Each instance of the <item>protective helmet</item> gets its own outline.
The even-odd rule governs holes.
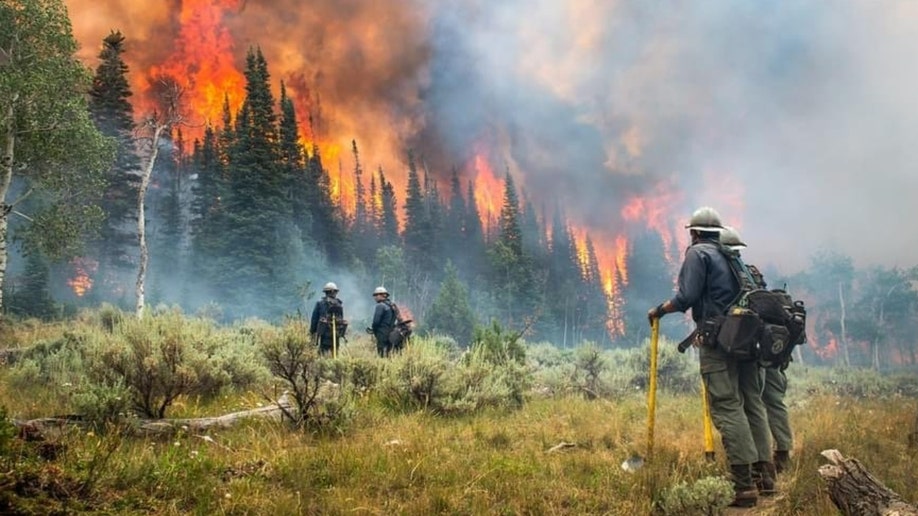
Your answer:
[[[378,286],[373,292],[374,297],[375,295],[382,294],[387,296],[390,294],[389,293],[385,287],[381,286]]]
[[[327,282],[321,291],[326,292],[332,291],[336,292],[339,290],[336,284],[332,282]]]
[[[747,246],[742,240],[737,230],[730,226],[724,226],[724,227],[720,234],[719,239],[721,244],[733,250],[740,250],[746,248]]]
[[[686,225],[686,229],[711,232],[720,232],[723,228],[720,216],[717,211],[710,207],[705,206],[696,210],[692,215],[688,225]]]

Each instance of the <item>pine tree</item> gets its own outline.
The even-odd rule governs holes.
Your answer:
[[[644,231],[632,239],[628,251],[628,256],[626,260],[627,282],[622,288],[622,309],[621,313],[625,331],[624,339],[628,344],[637,346],[650,334],[646,316],[647,309],[671,297],[674,288],[673,275],[666,261],[664,243],[659,234],[653,231]],[[675,322],[681,322],[676,318],[664,319],[665,332],[677,338],[679,331],[671,325]]]
[[[560,210],[556,210],[551,229],[551,241],[546,284],[547,303],[545,309],[546,316],[541,328],[563,346],[578,345],[578,330],[582,322],[582,316],[579,296],[582,285],[581,270],[574,240]]]
[[[394,189],[392,183],[386,180],[382,166],[378,170],[380,189],[381,207],[380,232],[381,238],[384,245],[394,245],[400,243],[398,222],[397,215],[397,201]]]
[[[53,318],[55,311],[54,301],[50,293],[50,270],[47,260],[38,252],[25,252],[25,269],[20,279],[21,287],[10,299],[9,306],[10,312],[21,316],[48,319]]]
[[[136,255],[136,238],[137,196],[140,179],[139,174],[140,164],[133,139],[134,117],[133,108],[128,99],[133,96],[127,78],[129,69],[123,59],[125,37],[119,32],[112,31],[104,40],[89,95],[89,105],[93,120],[102,134],[113,138],[116,144],[115,162],[105,173],[106,184],[100,204],[106,216],[100,228],[98,236],[90,244],[90,252],[99,262],[93,291],[96,297],[111,300],[123,281],[123,277],[132,274]]]
[[[405,226],[404,233],[405,249],[409,259],[416,267],[419,272],[431,272],[435,263],[432,255],[433,245],[428,208],[426,204],[425,193],[418,172],[414,155],[409,151],[408,158],[408,182],[405,205]]]
[[[372,205],[372,195],[368,201],[363,182],[363,172],[360,161],[356,140],[352,140],[352,152],[355,164],[354,172],[355,180],[355,213],[352,233],[354,237],[356,255],[365,263],[371,263],[376,250],[380,246],[371,221]]]
[[[319,148],[315,144],[307,161],[305,194],[307,198],[311,213],[312,226],[310,234],[328,260],[338,266],[346,266],[351,262],[352,252],[346,228],[344,213],[332,197],[329,174],[323,165]]]
[[[438,294],[433,303],[427,315],[427,326],[433,331],[443,333],[452,337],[462,346],[469,346],[475,325],[475,317],[470,306],[467,287],[458,279],[457,271],[449,259],[444,271],[445,276]]]
[[[583,272],[583,278],[584,288],[579,299],[584,311],[583,326],[584,324],[583,339],[598,343],[609,340],[610,336],[609,322],[611,317],[610,310],[610,300],[604,284],[595,248],[591,238],[587,235],[585,243],[586,260]]]
[[[184,192],[186,176],[187,162],[183,152],[184,145],[180,128],[176,133],[175,144],[170,145],[174,152],[165,159],[158,161],[153,180],[160,186],[155,196],[148,196],[151,207],[151,219],[156,222],[151,231],[152,235],[150,251],[151,263],[151,302],[156,302],[180,298],[185,285],[185,263],[187,256],[185,245],[186,229]]]
[[[260,50],[249,50],[246,60],[246,97],[236,119],[234,144],[229,153],[229,191],[227,197],[228,230],[231,235],[226,257],[229,267],[224,271],[227,275],[229,302],[235,310],[262,315],[275,315],[295,305],[296,297],[295,264],[299,263],[294,244],[298,236],[293,230],[291,202],[286,193],[289,176],[282,164],[277,123],[266,62]]]
[[[505,179],[504,197],[499,219],[499,233],[496,241],[491,247],[489,252],[492,264],[497,297],[500,309],[504,312],[507,324],[522,324],[524,319],[535,315],[534,309],[538,304],[538,295],[534,280],[531,259],[524,254],[522,232],[520,224],[520,208],[517,194],[512,177],[508,172]]]

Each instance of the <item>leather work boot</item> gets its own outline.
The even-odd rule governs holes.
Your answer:
[[[753,464],[752,469],[752,477],[759,493],[763,496],[771,496],[777,493],[775,485],[776,477],[775,465],[770,462],[759,461]]]
[[[773,460],[776,470],[776,472],[780,474],[789,469],[790,463],[789,450],[778,450],[774,452]]]
[[[733,507],[752,507],[756,505],[758,500],[758,491],[753,481],[752,474],[752,467],[748,464],[743,464],[739,465],[731,465],[730,468],[731,475],[734,486],[734,499],[730,506]]]

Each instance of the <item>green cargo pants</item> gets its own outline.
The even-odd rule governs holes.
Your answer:
[[[766,368],[764,387],[762,398],[767,411],[767,416],[771,434],[774,440],[776,450],[787,451],[792,449],[793,440],[787,408],[784,402],[787,385],[787,379],[784,371],[776,368]]]
[[[763,382],[761,369],[755,361],[740,362],[729,358],[717,349],[702,347],[700,351],[700,361],[701,371],[707,390],[712,420],[721,436],[729,465],[750,464],[761,461],[770,462],[772,457],[771,441],[766,409],[761,397]]]

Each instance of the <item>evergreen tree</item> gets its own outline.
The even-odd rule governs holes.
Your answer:
[[[462,346],[468,346],[471,340],[475,324],[475,318],[470,305],[467,288],[458,278],[457,271],[449,259],[445,268],[445,276],[438,294],[433,303],[427,315],[427,326],[433,331],[443,333],[452,337]]]
[[[224,241],[229,235],[225,202],[228,192],[225,167],[220,157],[224,153],[218,145],[223,135],[217,135],[209,125],[205,130],[203,142],[196,142],[193,157],[193,166],[196,173],[196,179],[191,188],[192,197],[190,226],[191,230],[191,278],[197,287],[192,291],[201,294],[203,298],[190,300],[195,303],[206,302],[218,297],[222,298],[223,263],[225,247]]]
[[[622,287],[622,316],[625,332],[625,340],[629,345],[638,346],[649,336],[649,326],[647,322],[647,309],[671,297],[674,289],[673,274],[666,261],[664,242],[656,231],[644,231],[631,240],[626,261],[627,281]],[[683,337],[686,329],[679,318],[667,318],[663,321],[663,332],[679,340]]]
[[[183,152],[184,146],[181,129],[176,132],[175,144],[171,146],[173,153],[165,159],[157,161],[154,180],[159,186],[154,195],[148,195],[151,211],[151,219],[156,223],[151,225],[151,242],[150,251],[151,273],[150,281],[151,289],[151,299],[152,303],[185,298],[182,294],[186,287],[185,276],[185,263],[187,256],[185,241],[186,234],[185,195],[185,172],[188,166]],[[170,146],[167,139],[166,146]]]
[[[50,269],[47,260],[39,253],[34,251],[30,252],[26,251],[25,256],[25,269],[20,279],[21,288],[10,298],[9,311],[20,316],[48,319],[53,318],[55,311],[54,302],[49,290],[50,276]]]
[[[306,155],[300,140],[296,111],[292,99],[287,96],[286,87],[282,81],[280,102],[281,108],[281,120],[279,129],[280,141],[280,162],[287,185],[285,194],[291,204],[291,217],[305,247],[312,247],[314,243],[310,235],[312,228],[312,213],[311,198],[305,191],[312,186],[308,182],[306,168]]]
[[[355,241],[355,250],[359,259],[366,263],[372,262],[375,252],[379,245],[371,220],[372,206],[372,195],[368,201],[363,182],[363,172],[360,162],[356,140],[352,140],[352,149],[355,165],[354,173],[355,179],[355,213],[352,233]]]
[[[610,339],[610,300],[605,287],[594,245],[591,238],[587,235],[585,243],[586,258],[582,275],[584,286],[579,300],[584,311],[582,325],[583,329],[582,339],[599,343]]]
[[[120,289],[123,282],[123,276],[133,273],[135,257],[137,252],[136,233],[137,201],[140,165],[133,138],[133,108],[128,99],[132,94],[127,78],[129,70],[122,57],[125,38],[121,33],[112,31],[104,40],[89,95],[89,104],[92,118],[101,133],[114,139],[116,147],[115,161],[105,173],[106,184],[100,204],[105,216],[97,238],[90,243],[90,252],[99,262],[93,291],[95,296],[111,300],[115,290]]]
[[[392,183],[386,180],[382,167],[378,170],[380,190],[380,233],[382,242],[387,245],[393,245],[400,242],[398,221],[396,213],[397,207],[397,201],[394,189]]]
[[[423,273],[431,273],[434,269],[435,258],[433,254],[434,250],[434,245],[431,222],[427,203],[413,153],[409,152],[408,159],[409,172],[405,206],[405,220],[404,239],[406,252],[411,263],[415,265],[418,272]]]
[[[228,229],[231,235],[226,257],[229,267],[225,272],[233,277],[226,277],[230,305],[241,311],[261,315],[275,315],[295,305],[295,266],[299,261],[295,255],[297,235],[293,229],[291,204],[285,190],[290,184],[288,171],[282,166],[277,123],[266,62],[260,50],[249,50],[246,60],[246,97],[236,119],[234,144],[229,153],[229,190],[227,198]]]
[[[520,223],[520,207],[512,176],[508,173],[505,180],[504,196],[499,219],[499,234],[497,240],[490,250],[498,306],[505,315],[507,324],[519,324],[526,318],[536,315],[533,310],[538,304],[538,296],[535,287],[531,260],[523,253],[523,241]]]
[[[556,210],[553,219],[548,264],[548,272],[546,282],[546,296],[545,317],[540,328],[563,346],[578,345],[578,330],[583,322],[583,316],[580,297],[583,283],[576,246],[560,210]]]
[[[339,206],[332,197],[329,174],[323,165],[318,147],[314,144],[312,153],[307,159],[306,182],[303,194],[306,198],[310,211],[312,223],[310,234],[330,263],[345,267],[350,263],[352,254],[346,227],[344,214]]]

